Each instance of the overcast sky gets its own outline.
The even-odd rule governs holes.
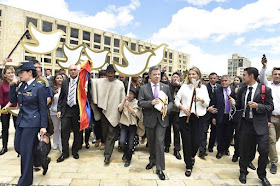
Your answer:
[[[261,65],[260,61],[263,54],[265,53],[268,59],[268,67],[280,66],[280,0],[101,0],[4,0],[0,0],[0,3],[27,10],[73,22],[100,29],[141,40],[147,41],[156,44],[167,43],[170,48],[190,54],[191,66],[195,65],[204,72],[208,73],[214,71],[220,75],[227,74],[227,59],[231,57],[233,53],[237,53],[241,56],[245,57],[252,61],[252,65],[260,69]]]

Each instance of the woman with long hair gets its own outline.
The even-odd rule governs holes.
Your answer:
[[[5,69],[3,71],[3,80],[5,80],[1,83],[0,84],[0,109],[5,110],[9,107],[15,107],[17,106],[16,102],[15,104],[11,104],[9,100],[9,85],[13,80],[15,75],[15,71],[13,67],[5,67]],[[3,146],[1,152],[0,150],[0,155],[2,155],[8,151],[8,144],[9,132],[10,120],[11,114],[7,112],[2,114],[0,113],[2,125],[2,144]],[[14,127],[16,128],[16,121],[17,117],[15,116],[13,116]]]
[[[54,128],[53,141],[53,148],[55,151],[58,147],[61,153],[62,152],[61,135],[61,122],[60,118],[57,118],[57,107],[59,95],[60,95],[61,87],[63,79],[63,75],[61,74],[56,74],[53,79],[52,90],[53,90],[53,94],[52,103],[50,109],[50,113],[51,119],[53,123]]]
[[[186,170],[185,174],[188,178],[190,176],[195,162],[195,157],[199,147],[200,139],[200,135],[199,131],[200,131],[199,117],[206,115],[206,110],[209,105],[210,100],[206,86],[202,84],[201,79],[201,74],[200,70],[196,67],[192,67],[188,72],[188,81],[182,85],[175,98],[175,102],[176,106],[180,109],[179,120],[180,130],[182,139],[184,160],[186,165]]]

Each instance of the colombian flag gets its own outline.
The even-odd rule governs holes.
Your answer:
[[[88,101],[86,88],[87,82],[90,77],[91,68],[92,66],[92,62],[88,60],[88,61],[85,62],[81,64],[81,69],[79,73],[78,92],[78,99],[80,114],[80,131],[84,129],[88,128],[91,117],[91,113],[89,101]]]

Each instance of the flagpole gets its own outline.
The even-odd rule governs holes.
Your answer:
[[[44,76],[44,53],[42,56],[42,76]]]
[[[129,96],[130,87],[131,85],[131,81],[132,77],[129,77],[128,87],[127,92],[127,96]]]

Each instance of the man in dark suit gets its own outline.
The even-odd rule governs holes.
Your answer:
[[[208,155],[206,152],[207,139],[207,135],[209,127],[210,124],[211,129],[208,147],[208,151],[211,152],[213,152],[213,148],[215,144],[216,138],[216,127],[212,122],[212,114],[214,114],[218,111],[217,110],[213,105],[214,105],[213,102],[214,93],[220,86],[221,85],[217,84],[218,79],[218,75],[214,72],[211,72],[209,76],[209,80],[210,82],[206,85],[208,92],[210,100],[209,106],[207,110],[209,111],[204,116],[200,118],[202,128],[201,135],[202,136],[201,138],[199,150],[199,157],[203,159]]]
[[[146,167],[147,170],[152,168],[155,164],[157,170],[156,172],[161,180],[165,180],[165,176],[162,170],[165,170],[164,145],[165,134],[166,132],[166,128],[169,124],[169,120],[168,113],[164,119],[162,119],[162,113],[153,107],[161,101],[158,97],[160,91],[163,91],[168,97],[168,112],[172,111],[173,101],[170,91],[169,86],[162,83],[160,83],[160,79],[161,75],[160,68],[154,66],[149,69],[149,77],[151,78],[151,82],[141,86],[139,92],[138,100],[138,104],[143,110],[143,122],[145,127],[146,133],[148,140],[150,156],[149,159],[149,163]]]
[[[229,120],[229,115],[231,110],[231,106],[229,101],[228,98],[229,96],[234,97],[234,87],[230,87],[230,77],[227,75],[223,75],[221,78],[221,87],[220,87],[215,91],[213,99],[213,103],[215,107],[218,111],[213,117],[212,123],[216,125],[216,133],[218,145],[217,146],[217,153],[216,158],[219,159],[221,158],[223,154],[230,155],[228,148],[229,148],[231,140],[232,140],[233,132],[233,128],[230,121]]]
[[[80,115],[78,102],[77,97],[77,87],[79,79],[78,78],[78,73],[77,66],[71,64],[68,69],[70,77],[66,79],[62,82],[61,91],[58,102],[57,113],[57,117],[61,119],[61,127],[62,149],[62,154],[57,160],[58,163],[69,157],[69,138],[72,129],[74,133],[74,140],[72,146],[72,154],[75,159],[79,159],[78,151],[81,145],[81,137],[82,133],[80,131]]]
[[[240,174],[239,179],[241,183],[246,184],[246,177],[248,173],[247,168],[250,162],[248,156],[250,152],[249,148],[252,144],[259,145],[257,149],[259,153],[257,174],[263,185],[267,186],[271,185],[266,176],[266,167],[268,158],[269,144],[268,119],[269,120],[268,116],[274,110],[273,100],[270,87],[265,87],[265,96],[264,104],[261,96],[262,88],[261,84],[257,83],[258,74],[258,70],[253,67],[249,67],[244,69],[243,76],[243,83],[247,85],[241,88],[237,96],[236,101],[232,98],[229,99],[232,105],[235,105],[237,110],[243,109],[242,118],[240,129],[240,159],[239,163],[240,169]]]

